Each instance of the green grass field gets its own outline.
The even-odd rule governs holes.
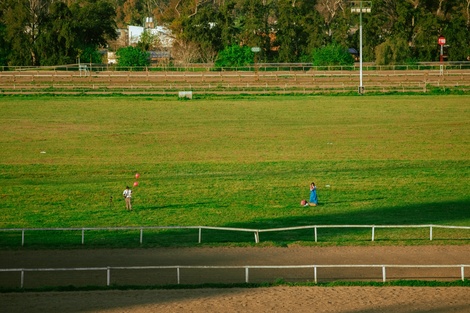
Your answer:
[[[470,226],[470,96],[348,96],[259,97],[200,99],[188,101],[159,97],[45,97],[0,97],[1,144],[0,159],[1,209],[0,228],[197,225],[234,227],[265,228],[328,224],[433,224]],[[368,241],[370,230],[324,230],[323,239],[336,243]],[[311,240],[311,232],[266,233],[263,241],[290,243]],[[426,230],[397,230],[382,231],[394,243],[426,237]],[[161,231],[154,241],[156,245],[184,244],[190,234]],[[213,244],[228,242],[252,243],[252,234],[214,233]],[[135,173],[140,173],[139,186],[133,188],[134,212],[126,212],[121,194],[126,185],[133,185]],[[446,238],[445,243],[468,243],[470,232],[439,230],[434,236]],[[317,183],[320,205],[314,209],[299,206],[300,199],[308,198],[310,181]],[[0,244],[9,245],[9,238],[0,232]]]

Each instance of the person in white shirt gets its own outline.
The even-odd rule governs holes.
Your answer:
[[[132,211],[131,198],[132,191],[128,185],[124,191],[123,190],[123,195],[125,199],[126,209],[127,210]]]

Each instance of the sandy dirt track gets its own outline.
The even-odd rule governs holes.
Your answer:
[[[437,288],[425,287],[334,287],[294,287],[280,286],[269,288],[247,288],[121,291],[0,293],[0,311],[9,313],[26,312],[216,312],[409,312],[470,312],[470,287]],[[30,250],[0,251],[0,268],[120,266],[171,265],[285,265],[320,264],[470,264],[470,245],[456,246],[355,247],[300,247],[278,248],[200,248],[81,250]],[[423,279],[457,280],[460,276],[460,269],[454,272],[430,270],[422,271],[411,270],[407,272],[390,273],[392,279],[409,276],[414,279]],[[207,272],[203,275],[189,272],[182,276],[182,283],[201,283],[201,279],[228,282],[243,281],[243,273]],[[343,271],[319,273],[321,280],[354,279],[381,280],[380,272],[349,271],[346,278]],[[253,280],[272,281],[278,276],[292,281],[309,279],[304,277],[312,273],[275,272],[257,276],[253,274]],[[148,283],[157,276],[146,273],[142,277],[132,275],[116,278],[119,283],[131,282]],[[79,277],[65,277],[73,279],[75,284],[79,285],[94,279],[100,284],[104,282],[102,273],[95,273],[90,277],[82,273]],[[29,279],[25,276],[25,285],[44,284],[55,278],[37,276]],[[18,277],[0,276],[0,285],[18,284]]]
[[[390,312],[398,313],[413,312],[426,312],[445,313],[449,312],[464,313],[470,312],[470,288],[430,288],[392,287],[375,288],[371,287],[337,287],[333,288],[311,287],[273,287],[250,289],[241,288],[225,289],[164,290],[124,291],[81,292],[21,293],[0,294],[0,301],[3,313],[36,312],[104,312],[109,313],[132,312],[136,313],[153,312],[307,312],[339,312],[343,313]]]

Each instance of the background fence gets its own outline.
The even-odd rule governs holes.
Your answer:
[[[115,93],[130,94],[177,95],[181,91],[191,91],[195,94],[215,94],[219,95],[234,94],[304,94],[357,92],[359,81],[359,71],[357,66],[342,66],[313,67],[308,64],[260,64],[255,67],[235,68],[227,68],[215,71],[209,64],[190,64],[184,67],[177,67],[111,68],[105,65],[93,64],[87,66],[74,64],[60,67],[12,67],[0,69],[0,92],[7,94],[111,94]],[[452,63],[426,63],[415,65],[378,66],[370,64],[364,66],[363,79],[366,92],[384,93],[389,92],[410,92],[427,93],[434,89],[466,92],[470,90],[470,62]]]
[[[233,67],[221,67],[215,68],[214,63],[197,63],[177,64],[163,63],[150,66],[140,67],[118,66],[119,65],[88,63],[81,63],[79,64],[74,64],[50,66],[0,66],[0,72],[15,71],[86,71],[90,72],[111,71],[165,71],[188,72],[215,71],[258,71],[262,72],[289,71],[350,71],[359,70],[359,63],[345,66],[313,66],[312,63],[258,63],[245,66]],[[363,62],[363,71],[384,71],[432,70],[449,69],[470,70],[470,61],[458,61],[456,62],[418,62],[411,64],[378,65],[372,62]]]
[[[6,228],[0,229],[0,232],[21,232],[21,246],[25,245],[27,232],[48,231],[81,232],[81,245],[85,244],[85,233],[93,231],[120,231],[139,230],[139,241],[142,245],[144,238],[144,230],[151,230],[186,229],[198,229],[198,243],[202,243],[202,230],[208,230],[242,232],[246,232],[253,233],[255,243],[260,243],[260,233],[289,231],[311,229],[312,231],[312,239],[317,243],[319,238],[318,229],[337,228],[362,228],[371,230],[371,241],[376,240],[376,229],[406,228],[429,228],[429,240],[433,240],[433,230],[438,228],[447,229],[455,229],[470,230],[470,226],[431,225],[313,225],[290,227],[283,228],[263,229],[237,228],[223,227],[199,226],[163,226],[119,227],[93,227],[71,228]]]

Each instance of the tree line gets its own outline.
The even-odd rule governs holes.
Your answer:
[[[157,24],[168,26],[175,37],[172,55],[182,62],[215,62],[220,53],[234,46],[259,47],[260,51],[256,56],[259,62],[312,62],[315,51],[331,45],[359,49],[359,16],[350,9],[359,5],[356,1],[334,0],[0,0],[0,64],[25,65],[44,65],[74,63],[78,56],[87,62],[99,57],[96,52],[98,47],[105,47],[108,41],[116,38],[116,28],[128,25],[144,25],[145,17],[153,17]],[[381,64],[399,64],[410,62],[439,61],[440,50],[437,42],[439,36],[445,36],[447,45],[445,53],[447,61],[464,61],[470,56],[470,0],[373,0],[363,1],[363,5],[371,8],[370,13],[362,13],[363,41],[363,59]]]
[[[101,62],[101,56],[98,52],[98,48],[106,45],[108,40],[117,38],[115,19],[116,15],[114,6],[107,0],[81,0],[65,2],[50,0],[1,0],[0,5],[0,65],[11,65],[28,66],[68,64],[76,63],[78,58],[82,58],[86,62]]]

